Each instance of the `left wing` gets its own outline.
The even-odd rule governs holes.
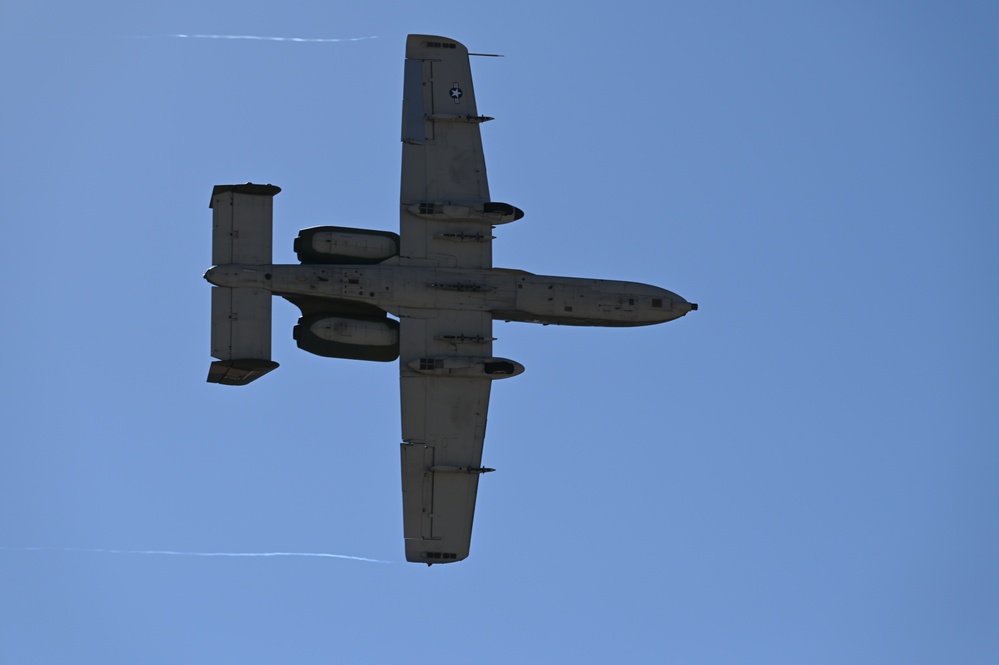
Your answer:
[[[401,446],[404,532],[407,561],[432,564],[457,561],[468,557],[479,474],[490,470],[481,467],[481,462],[491,379],[474,366],[475,362],[491,357],[491,317],[490,312],[443,310],[405,309],[400,312],[400,344],[402,437],[404,442]]]
[[[452,39],[425,35],[410,35],[407,40],[405,68],[402,134],[403,145],[400,211],[401,261],[452,268],[492,268],[490,225],[512,221],[523,216],[522,212],[510,205],[490,201],[480,130],[480,124],[492,118],[478,115],[472,81],[467,48]]]

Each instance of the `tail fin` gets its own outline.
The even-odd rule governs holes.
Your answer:
[[[279,366],[271,360],[271,293],[264,289],[212,287],[211,355],[219,360],[212,362],[207,378],[208,382],[243,386]],[[219,185],[214,188],[210,206],[213,211],[213,265],[233,264],[268,265],[272,260],[272,234],[273,198],[280,190],[277,186],[248,184],[242,185]]]

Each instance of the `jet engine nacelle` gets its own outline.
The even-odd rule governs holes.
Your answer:
[[[376,264],[399,254],[399,235],[392,232],[333,226],[320,226],[302,230],[294,241],[294,250],[302,264]]]
[[[294,329],[293,335],[299,348],[319,356],[363,360],[387,362],[397,359],[399,355],[399,325],[397,321],[387,318],[349,317],[336,313],[319,313],[301,317]]]

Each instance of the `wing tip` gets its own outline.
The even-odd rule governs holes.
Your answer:
[[[469,50],[463,43],[451,38],[433,35],[411,34],[407,36],[406,53],[406,58],[425,59],[439,57],[441,51],[455,50],[467,55]]]
[[[424,563],[428,565],[454,563],[461,561],[467,558],[468,552],[447,552],[431,550],[416,551],[415,547],[411,550],[407,545],[406,558],[408,562],[417,563]]]

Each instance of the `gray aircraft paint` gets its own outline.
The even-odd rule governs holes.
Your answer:
[[[525,368],[518,362],[493,355],[492,320],[583,326],[633,327],[669,322],[697,309],[697,305],[664,288],[634,282],[536,275],[522,270],[493,267],[491,245],[495,226],[524,218],[523,210],[490,198],[480,134],[480,126],[493,118],[478,114],[466,47],[442,36],[409,35],[404,70],[399,234],[344,227],[317,227],[301,231],[294,247],[302,265],[272,264],[273,197],[281,190],[273,185],[220,185],[212,192],[214,265],[204,276],[212,285],[212,363],[208,381],[243,386],[279,366],[270,358],[271,296],[283,296],[303,311],[294,333],[299,348],[321,356],[383,361],[399,360],[402,421],[401,457],[404,536],[407,560],[430,564],[460,561],[468,556],[479,477],[493,470],[481,464],[491,381],[519,375]]]

